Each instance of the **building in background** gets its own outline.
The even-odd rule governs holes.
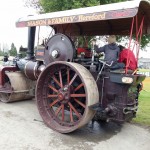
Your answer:
[[[148,69],[150,69],[150,58],[139,58],[138,65],[139,68]]]

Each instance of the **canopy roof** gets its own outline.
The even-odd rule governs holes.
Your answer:
[[[19,27],[24,27],[43,26],[48,25],[52,26],[55,30],[57,32],[63,33],[71,35],[103,35],[110,34],[125,35],[129,34],[131,26],[132,18],[137,15],[139,27],[141,21],[144,15],[144,20],[143,33],[146,34],[150,34],[150,1],[146,0],[135,0],[133,1],[129,1],[123,2],[104,5],[95,6],[91,7],[68,10],[50,13],[43,14],[32,16],[28,16],[24,18],[21,18],[17,21],[16,26]],[[133,32],[135,33],[135,28]]]

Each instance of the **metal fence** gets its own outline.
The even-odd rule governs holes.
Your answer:
[[[137,72],[140,74],[147,75],[145,76],[150,77],[150,72]]]

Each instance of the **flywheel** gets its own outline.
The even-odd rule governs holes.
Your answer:
[[[66,62],[58,61],[59,62],[54,62],[47,66],[43,72],[41,73],[37,82],[36,90],[36,94],[37,104],[40,114],[44,121],[47,126],[61,133],[68,133],[73,131],[81,127],[87,123],[92,119],[96,112],[88,107],[94,104],[99,102],[99,94],[97,86],[95,81],[93,77],[89,71],[83,66],[79,64],[70,62]]]
[[[63,34],[55,34],[55,35],[51,37],[47,43],[46,48],[44,61],[46,65],[47,65],[52,62],[57,61],[68,61],[68,62],[72,61],[73,58],[75,54],[75,48],[73,43],[71,39],[67,36]]]

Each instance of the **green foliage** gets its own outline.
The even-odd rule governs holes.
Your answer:
[[[77,8],[93,6],[103,4],[113,3],[118,2],[125,1],[127,0],[26,0],[26,6],[30,6],[35,8],[39,10],[41,12],[45,12],[43,13],[50,12],[60,11],[67,10]]]
[[[144,50],[144,49],[150,42],[150,35],[144,35],[142,36],[141,45],[141,49]],[[122,36],[124,37],[120,36],[117,36],[117,41],[119,42],[121,42],[125,41],[123,42],[128,41],[129,37],[130,36]],[[132,38],[135,39],[136,39],[134,35]],[[139,40],[139,42],[140,42],[140,41]]]
[[[4,52],[0,50],[0,56],[4,56]]]
[[[143,90],[144,91],[140,92],[139,103],[139,107],[137,115],[137,117],[132,121],[140,124],[142,124],[150,126],[150,108],[149,110],[150,106],[150,77],[147,77],[144,81],[143,83],[144,87],[143,85]]]
[[[21,56],[18,56],[22,58],[26,57],[26,51],[21,51],[22,48],[23,50],[23,46],[21,45],[19,49],[19,54],[17,54]]]
[[[146,47],[150,42],[150,35],[143,35],[142,38],[141,43],[141,47],[142,49]]]
[[[97,0],[60,0],[62,1],[58,0],[39,0],[39,2],[42,7],[45,13],[46,12],[51,12],[60,11],[72,9],[77,8],[92,6],[100,4],[99,3],[99,1]]]
[[[11,49],[9,51],[10,56],[16,56],[17,54],[17,50],[13,42],[11,45]]]
[[[100,2],[100,4],[105,4],[114,3],[126,1],[128,0],[99,0]]]

